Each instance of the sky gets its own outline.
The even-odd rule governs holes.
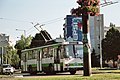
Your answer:
[[[54,40],[57,36],[58,38],[61,34],[63,37],[63,25],[65,21],[64,20],[65,16],[70,14],[70,10],[73,8],[77,8],[78,4],[75,2],[78,0],[0,0],[0,33],[2,33],[10,36],[13,43],[14,41],[21,39],[19,38],[23,33],[24,35],[24,29],[26,32],[26,37],[30,35],[34,36],[35,34],[39,32],[34,26],[35,25],[38,23],[41,25],[44,24],[46,25],[42,26],[43,29],[48,31]],[[117,25],[118,27],[120,24],[120,12],[119,7],[120,9],[120,3],[118,3],[104,7],[100,7],[102,8],[100,10],[101,14],[104,14],[104,24],[105,26],[109,26],[110,22]],[[101,0],[101,4],[103,1],[104,0]],[[111,0],[113,1],[115,1],[116,0]],[[16,30],[17,29],[19,30]]]

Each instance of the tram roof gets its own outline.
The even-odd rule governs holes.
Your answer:
[[[22,50],[22,52],[32,50],[43,48],[54,46],[60,45],[62,43],[58,43],[54,44],[46,45],[42,46],[33,48],[27,49]]]
[[[54,46],[63,45],[74,45],[74,44],[78,45],[82,45],[84,43],[81,42],[76,41],[72,42],[59,42],[52,44],[42,46],[33,48],[27,49],[22,50],[22,52],[29,51],[29,50],[33,50],[43,48]]]

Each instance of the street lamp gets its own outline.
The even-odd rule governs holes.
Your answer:
[[[18,31],[23,31],[24,32],[24,36],[26,39],[26,30],[18,29],[15,30]],[[23,48],[25,48],[26,42],[25,38],[24,40],[24,44]]]
[[[25,38],[23,40],[23,49],[25,49],[26,45],[26,38],[25,40],[26,36],[26,30],[18,29],[15,30],[18,31],[23,31],[24,32],[24,36]],[[21,63],[21,54],[19,54],[20,61],[19,64],[20,69],[21,67],[20,68]],[[21,51],[21,50],[20,49],[20,51]]]
[[[26,38],[26,30],[18,29],[15,30],[18,31],[24,31],[24,35]]]

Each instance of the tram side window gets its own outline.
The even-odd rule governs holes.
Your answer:
[[[28,54],[28,60],[32,59],[32,51],[29,51]]]
[[[53,48],[50,48],[49,51],[50,57],[53,57]]]
[[[69,58],[69,51],[67,46],[64,46],[64,55],[63,53],[64,58]]]
[[[28,57],[29,61],[31,59],[36,59],[37,57],[37,51],[29,51],[28,53]]]
[[[27,61],[27,52],[23,52],[25,53],[22,53],[21,58],[21,60],[26,61]]]
[[[21,56],[21,60],[24,60],[24,54],[26,53],[22,53]]]
[[[53,50],[55,51],[54,56],[54,62],[56,63],[60,63],[60,54],[61,50],[60,52],[60,47],[56,48]]]
[[[38,50],[36,56],[37,60],[40,60],[41,56],[40,57],[41,51],[42,50]]]
[[[57,59],[57,48],[54,48],[54,58]]]
[[[60,55],[61,59],[63,59],[65,54],[65,51],[64,46],[61,46]]]
[[[43,51],[43,58],[49,58],[50,57],[49,48],[44,48]]]
[[[36,59],[37,57],[37,52],[39,51],[35,50],[34,50],[32,55],[32,59]]]
[[[58,55],[57,53],[58,56],[57,57],[61,59],[63,59],[65,54],[65,51],[64,46],[58,46],[60,47],[56,50],[58,50]]]

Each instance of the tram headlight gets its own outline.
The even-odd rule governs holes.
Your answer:
[[[69,64],[65,64],[65,66],[69,66]]]

